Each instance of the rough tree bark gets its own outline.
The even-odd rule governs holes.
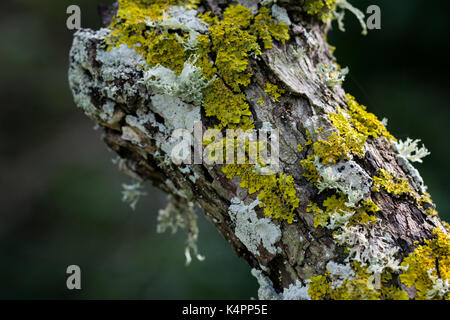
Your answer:
[[[331,24],[306,13],[304,1],[278,0],[277,7],[285,9],[291,23],[289,27],[290,39],[284,43],[273,40],[272,47],[264,50],[258,58],[249,57],[247,69],[252,75],[250,84],[242,88],[255,124],[267,123],[280,131],[280,167],[283,174],[293,177],[293,183],[299,203],[294,212],[295,218],[293,223],[278,219],[264,218],[264,208],[255,205],[258,193],[251,194],[240,186],[240,178],[227,179],[220,165],[209,166],[204,164],[176,165],[168,161],[163,142],[170,140],[177,118],[187,119],[187,113],[200,107],[189,102],[184,104],[186,114],[165,112],[156,106],[152,89],[144,85],[145,71],[135,63],[139,58],[119,50],[106,50],[105,41],[108,29],[96,31],[82,29],[75,33],[70,63],[69,81],[77,104],[102,127],[105,144],[118,154],[120,167],[138,179],[149,180],[157,187],[171,195],[174,206],[184,211],[188,203],[198,204],[204,211],[205,215],[230,244],[238,256],[246,260],[261,284],[260,298],[312,298],[311,278],[320,275],[328,277],[325,283],[332,283],[334,289],[339,286],[337,281],[357,279],[356,268],[347,263],[360,262],[370,269],[371,263],[378,263],[379,270],[368,274],[367,287],[380,283],[380,274],[389,273],[393,277],[389,282],[393,287],[405,290],[410,298],[418,296],[414,286],[410,288],[400,281],[398,275],[406,270],[397,266],[417,248],[416,241],[421,243],[436,236],[432,231],[437,228],[447,235],[446,228],[438,217],[430,215],[433,209],[432,203],[417,201],[417,197],[425,196],[425,188],[419,175],[395,146],[383,136],[368,136],[362,156],[352,155],[335,163],[315,163],[317,169],[325,170],[323,166],[336,170],[334,183],[322,192],[303,175],[308,172],[299,163],[315,153],[312,143],[327,139],[337,128],[328,116],[339,113],[338,107],[348,111],[348,99],[339,81],[328,85],[321,68],[335,65],[332,49],[325,39]],[[358,225],[346,236],[364,237],[359,240],[337,241],[336,230],[352,227],[346,223],[333,227],[315,224],[315,217],[320,213],[311,209],[311,203],[316,203],[323,210],[322,202],[335,193],[349,196],[352,191],[361,196],[356,201],[372,199],[381,210],[371,214],[378,222],[364,225],[370,231],[358,233]],[[239,3],[251,9],[254,16],[262,6],[258,1],[203,0],[197,8],[198,12],[210,11],[222,20],[224,10],[230,5]],[[382,186],[375,192],[372,184],[382,169],[396,176],[389,181],[397,185],[406,178],[411,191],[398,194]],[[265,230],[274,236],[267,238],[257,230],[244,230],[239,215],[247,220],[250,227],[257,228],[258,222],[265,223]],[[264,91],[268,82],[286,90],[277,100]],[[203,131],[209,127],[209,119],[201,108]],[[103,11],[102,19],[108,24],[113,14]],[[367,298],[364,293],[353,293],[350,298]],[[145,117],[137,111],[147,106]],[[323,170],[319,172],[323,183],[326,178]],[[383,261],[373,262],[384,253]],[[328,291],[322,298],[334,297]],[[265,100],[263,104],[257,102],[261,96]],[[210,58],[213,62],[216,56],[211,52]],[[333,77],[332,70],[324,74]],[[344,191],[348,187],[359,190]],[[305,146],[299,152],[298,144]]]

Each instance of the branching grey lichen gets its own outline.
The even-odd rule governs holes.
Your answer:
[[[166,230],[171,229],[172,233],[176,233],[179,228],[187,230],[188,236],[186,241],[185,250],[186,265],[190,264],[192,260],[191,251],[192,251],[194,255],[199,261],[203,261],[205,257],[199,254],[197,244],[198,236],[199,232],[197,224],[197,216],[194,209],[194,205],[191,201],[185,204],[187,205],[179,206],[175,204],[173,198],[169,196],[169,202],[166,208],[159,210],[157,221],[158,221],[157,230],[158,233],[164,233]]]

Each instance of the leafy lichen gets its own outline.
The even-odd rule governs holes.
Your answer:
[[[231,179],[237,176],[240,178],[240,187],[247,189],[250,195],[259,191],[258,198],[261,202],[260,207],[264,207],[264,215],[277,219],[285,220],[289,223],[293,222],[295,215],[294,211],[299,205],[299,200],[296,196],[296,191],[293,185],[294,181],[292,176],[282,174],[274,175],[263,175],[256,173],[254,165],[248,164],[230,164],[225,166],[222,170],[226,175],[227,178]]]
[[[373,177],[373,191],[380,192],[381,189],[383,189],[389,193],[393,194],[397,196],[408,194],[413,194],[414,192],[410,186],[406,178],[399,178],[392,173],[388,173],[385,169],[379,169],[379,175]]]
[[[280,89],[277,85],[274,85],[268,82],[267,82],[265,87],[264,92],[268,93],[274,100],[278,102],[279,101],[279,97],[286,91],[284,89]]]
[[[405,270],[400,276],[400,281],[409,287],[415,287],[417,294],[417,299],[450,299],[450,237],[439,229],[434,229],[435,238],[425,240],[424,244],[418,246],[409,256],[405,258],[402,264]]]

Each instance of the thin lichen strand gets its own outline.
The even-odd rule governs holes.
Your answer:
[[[409,256],[405,258],[402,264],[405,270],[400,276],[401,282],[409,287],[415,287],[417,294],[417,299],[443,299],[450,300],[449,290],[450,272],[450,237],[441,230],[436,228],[434,231],[435,238],[427,240],[421,245],[416,248]]]

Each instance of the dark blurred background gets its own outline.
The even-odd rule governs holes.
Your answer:
[[[82,8],[82,27],[100,28],[96,5],[107,0],[74,0],[2,0],[0,6],[0,96],[2,108],[0,122],[0,298],[123,299],[246,299],[257,296],[257,285],[245,263],[236,257],[228,245],[209,223],[199,214],[200,232],[199,249],[207,257],[204,262],[194,261],[188,268],[184,264],[184,233],[156,235],[156,214],[166,203],[164,194],[148,185],[148,196],[141,199],[135,212],[121,201],[121,184],[131,181],[110,162],[114,157],[100,140],[100,132],[93,129],[94,124],[74,105],[67,81],[68,56],[73,32],[66,29],[66,8],[73,3]],[[447,42],[450,29],[448,21],[449,4],[442,1],[402,0],[353,0],[352,4],[364,10],[371,4],[380,5],[382,12],[382,29],[369,32],[369,36],[363,37],[356,19],[348,12],[345,20],[347,32],[332,31],[329,36],[330,42],[337,47],[336,55],[341,66],[350,66],[350,74],[344,87],[377,115],[389,119],[388,129],[398,138],[421,138],[432,154],[421,164],[416,165],[422,174],[443,219],[450,220],[450,201],[447,197],[450,185],[448,134],[450,114],[449,70]],[[73,263],[82,268],[82,291],[66,290],[66,267]]]

